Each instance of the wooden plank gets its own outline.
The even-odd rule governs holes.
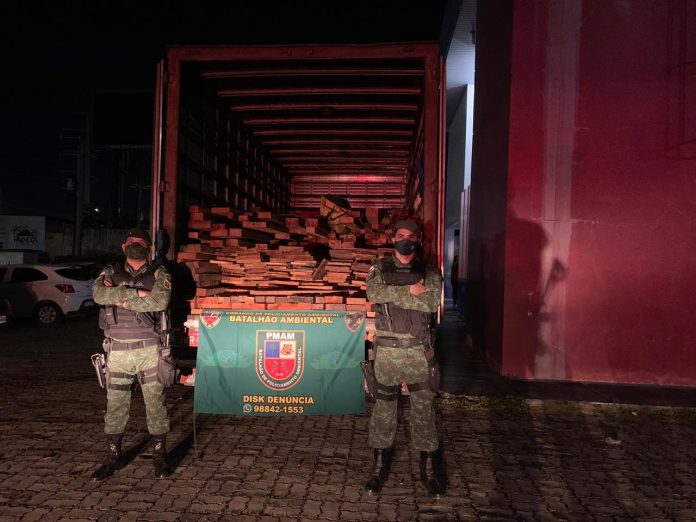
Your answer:
[[[266,241],[269,239],[269,235],[259,230],[246,228],[230,228],[228,236],[234,238],[252,239],[259,241]]]
[[[352,226],[349,233],[340,234],[326,229],[319,218],[310,211],[295,215],[280,215],[260,209],[240,213],[226,207],[214,207],[209,212],[193,205],[189,223],[198,228],[189,230],[189,238],[198,242],[182,246],[176,258],[187,265],[197,283],[196,297],[191,303],[192,309],[199,310],[204,308],[279,309],[299,310],[303,309],[365,311],[372,314],[365,293],[365,280],[375,258],[391,255],[392,250],[387,244],[390,222],[378,224],[380,209],[374,206],[365,211],[366,223],[363,228]],[[329,258],[315,259],[318,244],[328,245]],[[345,217],[346,223],[362,216],[358,210]],[[355,248],[355,242],[363,237],[367,248]]]

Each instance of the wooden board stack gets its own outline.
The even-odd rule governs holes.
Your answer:
[[[371,265],[375,258],[388,256],[392,252],[388,245],[389,224],[382,225],[376,222],[377,212],[371,210],[363,229],[355,229],[349,234],[338,234],[322,226],[319,218],[295,215],[279,215],[264,211],[236,212],[227,208],[215,207],[207,211],[192,205],[188,225],[190,243],[181,246],[176,261],[186,265],[197,285],[196,296],[190,303],[191,315],[187,324],[197,324],[197,317],[203,309],[228,308],[243,310],[339,310],[368,312],[368,331],[374,331],[373,316],[365,291],[365,282]]]

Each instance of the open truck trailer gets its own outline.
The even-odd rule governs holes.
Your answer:
[[[342,197],[355,213],[371,209],[399,209],[421,221],[424,227],[424,255],[442,268],[443,255],[444,170],[444,70],[437,43],[406,43],[377,45],[229,46],[172,46],[158,69],[153,157],[152,229],[166,231],[171,241],[167,257],[172,261],[191,239],[191,209],[198,211],[200,220],[211,209],[227,209],[241,214],[264,210],[271,216],[318,214],[322,196]]]

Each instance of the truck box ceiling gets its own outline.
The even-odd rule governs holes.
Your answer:
[[[243,131],[248,133],[289,179],[290,208],[319,208],[321,195],[345,196],[354,208],[373,206],[397,208],[407,206],[408,189],[422,145],[423,104],[426,63],[424,50],[436,50],[436,44],[418,44],[419,53],[404,45],[371,46],[353,47],[351,58],[339,58],[340,52],[326,52],[326,47],[275,48],[276,59],[272,59],[274,48],[249,48],[248,56],[233,47],[235,59],[219,60],[226,48],[172,48],[168,59],[189,85],[198,85],[207,98],[213,97],[216,109],[229,115]],[[263,59],[254,59],[254,53],[265,55]],[[187,87],[182,86],[182,101]]]

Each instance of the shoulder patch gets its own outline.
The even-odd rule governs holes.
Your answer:
[[[154,274],[156,279],[162,279],[162,285],[166,290],[171,290],[172,286],[170,273],[163,267],[159,267]]]
[[[110,278],[112,277],[114,273],[114,269],[112,264],[106,264],[102,269],[98,277],[103,279]]]
[[[168,290],[172,290],[172,276],[166,270],[162,269],[163,270],[158,270],[156,274],[155,275],[156,278],[162,278],[162,286]]]
[[[377,263],[374,263],[370,268],[366,276],[366,282],[369,281],[375,276],[377,272],[376,267],[377,269]]]
[[[170,274],[168,270],[163,266],[159,265],[154,267],[153,273],[155,277],[165,276],[169,276]]]
[[[371,266],[368,272],[366,277],[366,281],[368,281],[373,278],[376,272],[375,271],[375,265]]]

